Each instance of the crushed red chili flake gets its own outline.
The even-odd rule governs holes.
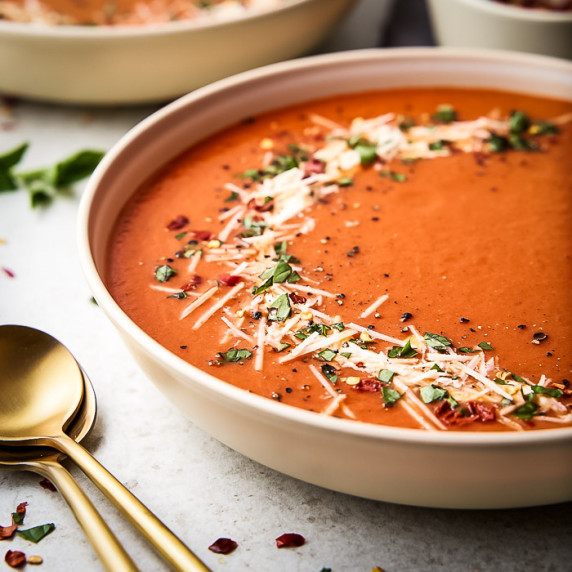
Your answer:
[[[192,277],[180,288],[184,291],[194,290],[197,286],[201,284],[203,280],[201,276],[195,274],[195,275],[190,276]]]
[[[193,238],[200,241],[205,241],[210,240],[213,235],[212,235],[211,231],[203,230],[196,230],[188,232],[190,233],[188,234]]]
[[[307,298],[296,293],[292,292],[293,293],[289,293],[289,297],[293,304],[304,304],[307,300]]]
[[[476,401],[469,401],[468,404],[469,409],[473,414],[477,415],[481,422],[488,422],[496,420],[495,409],[493,405],[489,405],[485,403]]]
[[[15,278],[15,273],[9,269],[5,267],[2,267],[2,271],[10,278]]]
[[[441,401],[435,410],[435,414],[444,424],[449,426],[454,425],[460,426],[472,423],[478,419],[478,415],[474,414],[464,415],[460,408],[456,409],[452,409],[448,401]]]
[[[284,548],[297,547],[301,546],[305,544],[305,539],[302,535],[295,533],[286,533],[276,538],[276,544],[277,548]]]
[[[355,385],[353,387],[355,390],[365,392],[375,392],[380,391],[381,384],[378,380],[371,379],[365,378],[367,379],[362,379]]]
[[[229,538],[218,538],[213,544],[208,547],[212,552],[219,554],[229,554],[235,550],[238,546],[237,542]]]
[[[190,222],[188,218],[186,216],[182,215],[178,215],[178,216],[168,223],[167,228],[169,230],[180,230]]]
[[[325,163],[317,158],[313,158],[304,164],[304,176],[308,176],[312,174],[320,174],[325,172]]]
[[[16,530],[18,526],[17,524],[13,523],[12,525],[4,527],[0,525],[0,540],[5,540],[11,538]]]
[[[57,491],[56,487],[47,479],[45,478],[38,482],[42,488],[55,492]]]
[[[28,504],[27,502],[21,502],[23,503],[19,503],[16,509],[16,512],[19,514],[25,515],[26,511],[26,508]]]
[[[221,284],[225,286],[234,286],[240,282],[241,281],[241,277],[236,275],[226,274],[221,274],[217,277],[217,281]]]
[[[5,556],[5,561],[9,566],[13,568],[17,568],[21,566],[26,563],[26,555],[20,551],[16,551],[8,550]]]

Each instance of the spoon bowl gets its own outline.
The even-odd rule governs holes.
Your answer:
[[[0,393],[1,397],[0,416],[0,433],[2,441],[27,441],[39,435],[55,435],[68,427],[81,405],[84,393],[84,385],[81,371],[76,361],[69,351],[57,340],[45,332],[18,325],[8,325],[0,327],[0,362],[3,366],[0,375]]]

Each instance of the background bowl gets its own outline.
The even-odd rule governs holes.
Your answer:
[[[513,50],[572,59],[572,12],[561,12],[542,9],[531,9],[508,5],[489,0],[427,0],[434,33],[438,43],[444,46],[459,47],[475,47]]]
[[[75,104],[118,104],[159,102],[175,98],[193,89],[237,72],[302,55],[319,45],[350,10],[356,0],[292,0],[279,8],[246,12],[244,16],[229,20],[184,21],[137,27],[52,26],[0,21],[0,90],[7,94]]]
[[[82,199],[79,218],[79,249],[86,278],[98,303],[118,329],[132,353],[151,380],[199,426],[230,447],[270,467],[303,480],[338,491],[386,501],[425,506],[466,508],[505,507],[552,503],[572,499],[572,427],[520,433],[476,433],[434,432],[378,426],[323,416],[257,396],[227,384],[181,360],[143,332],[114,302],[102,278],[110,233],[119,210],[143,181],[190,145],[243,118],[286,105],[328,95],[407,86],[437,86],[488,87],[572,99],[572,63],[542,57],[498,52],[458,51],[435,49],[401,49],[397,50],[363,50],[308,58],[247,72],[200,89],[167,106],[135,127],[106,156],[90,180]]]

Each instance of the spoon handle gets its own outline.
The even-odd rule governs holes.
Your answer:
[[[209,568],[164,524],[140,501],[80,445],[65,434],[52,438],[52,445],[72,458],[82,470],[103,493],[129,521],[149,542],[161,557],[177,572],[210,572]]]
[[[90,500],[65,468],[55,461],[42,460],[27,462],[25,467],[49,479],[56,487],[69,506],[106,570],[110,572],[135,572],[139,570]]]

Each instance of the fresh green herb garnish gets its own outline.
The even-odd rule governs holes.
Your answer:
[[[321,367],[322,374],[333,384],[337,383],[338,378],[337,369],[336,371],[335,367],[329,364],[323,364]]]
[[[368,166],[374,163],[377,158],[377,144],[370,141],[360,136],[355,136],[347,140],[348,145],[353,149],[358,152],[360,159],[360,164],[363,166]]]
[[[167,298],[184,299],[186,299],[188,296],[186,292],[185,291],[181,291],[167,296]]]
[[[499,385],[511,385],[506,381],[500,378],[494,378],[494,382],[498,384]]]
[[[400,173],[393,171],[380,171],[380,176],[384,177],[388,177],[392,180],[396,182],[405,182],[407,178],[405,174]]]
[[[434,370],[441,372],[445,371],[436,364],[435,364],[429,369]]]
[[[343,322],[339,322],[338,323],[334,323],[331,327],[336,330],[341,332],[342,331],[345,329],[344,323]]]
[[[337,351],[335,351],[329,348],[327,348],[318,353],[318,356],[325,361],[329,362],[333,360],[336,356],[337,355]]]
[[[289,298],[288,294],[284,293],[277,297],[271,305],[268,310],[268,320],[273,321],[283,321],[287,319],[291,314],[291,307]]]
[[[277,347],[278,352],[282,352],[283,351],[291,346],[292,345],[286,342],[280,342],[278,345],[278,349]]]
[[[225,202],[231,202],[239,199],[239,194],[235,191],[231,191],[231,192],[228,197],[225,198]]]
[[[442,140],[438,141],[437,141],[429,143],[429,150],[434,150],[432,151],[440,150],[444,150],[447,142]]]
[[[533,135],[539,135],[558,134],[560,131],[558,127],[554,123],[547,121],[535,121],[531,127],[530,126],[529,132]]]
[[[381,369],[378,373],[377,379],[385,383],[390,383],[395,375],[397,375],[393,371],[386,369]]]
[[[301,162],[309,160],[308,153],[303,149],[296,145],[288,145],[288,149],[292,153],[289,155],[276,155],[270,165],[262,169],[250,169],[239,175],[243,178],[249,178],[255,182],[259,182],[267,178],[273,177],[285,171],[299,167]]]
[[[537,414],[538,405],[531,401],[529,401],[520,407],[513,411],[513,415],[521,419],[526,420],[531,420],[533,416]]]
[[[263,221],[255,221],[251,216],[245,216],[243,220],[243,225],[246,230],[240,235],[245,238],[255,236],[261,236],[268,225]]]
[[[432,119],[436,122],[448,124],[457,120],[457,113],[453,107],[449,105],[440,105],[437,109],[435,113],[432,114]]]
[[[452,345],[451,341],[447,338],[443,336],[425,331],[424,336],[425,343],[430,347],[440,352],[445,352],[447,348]]]
[[[230,348],[227,352],[219,352],[218,355],[220,356],[223,363],[228,363],[244,361],[252,356],[252,352],[247,349]]]
[[[352,355],[351,352],[344,352],[340,353],[341,356],[347,359],[349,359],[351,356]]]
[[[29,146],[29,143],[24,143],[0,156],[0,192],[17,190],[18,186],[15,175],[11,171],[22,159]]]
[[[172,266],[167,265],[163,265],[156,268],[155,274],[155,278],[160,282],[166,282],[176,274],[176,270],[171,267]]]
[[[493,348],[488,342],[484,341],[482,342],[481,342],[477,345],[483,350],[493,350]]]
[[[381,390],[382,396],[384,403],[387,407],[393,407],[398,400],[402,397],[398,391],[392,388],[384,386]]]
[[[560,389],[556,388],[551,388],[538,385],[531,386],[532,391],[536,394],[545,394],[551,397],[558,398],[562,397],[563,393]]]
[[[286,282],[291,283],[295,283],[301,279],[300,275],[295,271],[291,267],[287,262],[280,260],[274,267],[266,269],[259,277],[264,281],[262,284],[257,287],[253,287],[251,291],[252,295],[255,296],[265,291],[274,284],[282,283]]]
[[[521,111],[515,111],[510,114],[509,120],[509,129],[510,133],[515,134],[519,134],[525,132],[529,128],[530,124],[530,120],[527,114]]]
[[[29,529],[16,531],[19,536],[25,539],[34,543],[38,543],[40,541],[54,530],[55,530],[55,525],[52,523],[36,526]]]
[[[14,512],[10,514],[12,514],[12,519],[14,524],[21,525],[24,523],[24,519],[25,515],[24,513]]]
[[[345,187],[352,186],[354,181],[353,180],[353,179],[349,177],[345,177],[338,180],[337,183],[339,187]]]
[[[441,388],[433,384],[422,387],[420,390],[420,395],[424,403],[430,403],[436,401],[444,400],[448,402],[453,408],[458,406],[459,404],[449,393],[446,389]]]
[[[459,347],[457,351],[461,353],[466,353],[464,354],[471,353],[475,353],[479,351],[479,350],[474,349],[466,347]]]
[[[417,352],[411,345],[411,341],[407,340],[404,346],[393,346],[388,352],[388,358],[411,358],[416,356]]]

